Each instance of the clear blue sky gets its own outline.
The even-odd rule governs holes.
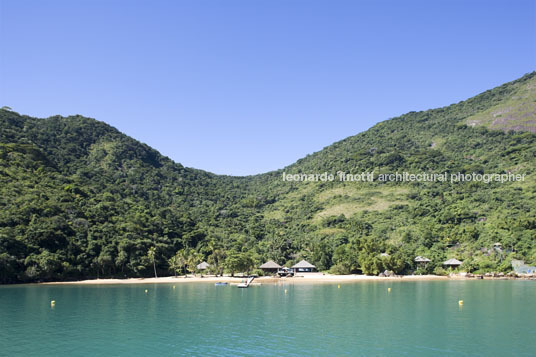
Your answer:
[[[373,1],[235,0],[217,1],[117,1],[103,0],[55,1],[0,0],[0,105],[8,105],[18,112],[39,117],[80,114],[104,121],[184,165],[218,173],[238,175],[253,174],[281,168],[336,141],[365,130],[380,121],[414,110],[422,110],[451,104],[533,71],[536,63],[536,1]]]

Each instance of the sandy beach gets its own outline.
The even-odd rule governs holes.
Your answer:
[[[312,283],[344,283],[366,281],[413,281],[436,280],[446,280],[453,279],[446,276],[426,275],[417,275],[393,277],[384,277],[361,275],[334,275],[318,273],[310,273],[303,276],[290,277],[280,278],[268,276],[255,278],[254,284],[269,284],[282,283],[289,284]],[[76,281],[60,282],[46,282],[40,284],[57,285],[82,285],[143,284],[147,284],[164,283],[168,284],[181,283],[209,283],[224,282],[232,284],[238,284],[246,278],[226,276],[221,277],[209,276],[190,276],[186,277],[182,276],[177,277],[171,276],[169,277],[147,278],[111,279],[96,279]]]

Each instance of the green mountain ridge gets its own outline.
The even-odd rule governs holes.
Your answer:
[[[441,262],[452,256],[464,261],[464,269],[472,271],[509,271],[512,257],[536,263],[536,186],[533,176],[536,165],[536,134],[536,72],[448,107],[419,112],[412,112],[377,124],[368,130],[335,143],[280,170],[247,177],[221,176],[182,166],[104,123],[79,116],[37,119],[0,109],[0,283],[104,277],[151,276],[154,264],[160,275],[193,268],[200,261],[207,260],[216,271],[236,272],[250,269],[271,258],[285,265],[306,258],[320,269],[340,273],[358,272],[376,274],[384,270],[406,273],[417,271],[443,273]],[[284,182],[281,174],[337,172],[356,174],[367,171],[377,174],[400,172],[459,173],[517,173],[527,175],[524,182],[492,183],[408,182]],[[414,263],[415,255],[423,255],[433,260],[424,271]],[[503,250],[493,249],[494,242],[501,242]]]

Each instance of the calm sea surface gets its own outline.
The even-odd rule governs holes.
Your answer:
[[[536,356],[536,281],[437,281],[433,282],[365,282],[341,284],[304,285],[264,285],[241,289],[231,286],[224,287],[206,283],[192,283],[164,284],[96,286],[0,286],[0,355],[13,356],[112,356],[183,355],[242,356],[362,355],[523,356]],[[50,300],[56,300],[55,308],[51,308]],[[465,302],[461,309],[458,303],[459,299]]]

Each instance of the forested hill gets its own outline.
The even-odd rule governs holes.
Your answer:
[[[160,155],[157,151],[123,134],[106,124],[80,116],[37,119],[19,115],[9,110],[0,110],[0,206],[0,279],[5,282],[41,279],[62,279],[101,274],[119,274],[144,275],[144,261],[149,247],[156,246],[163,251],[174,252],[184,246],[195,246],[206,239],[206,228],[232,201],[238,201],[245,191],[236,185],[244,180],[214,175],[203,171],[186,168]]]
[[[359,272],[374,274],[387,269],[399,273],[420,272],[414,261],[416,254],[431,258],[427,272],[443,273],[441,263],[452,256],[464,262],[464,269],[472,271],[509,271],[511,258],[522,258],[528,263],[536,263],[536,186],[533,175],[536,165],[536,106],[536,74],[532,73],[463,102],[439,109],[410,113],[379,123],[369,130],[336,143],[279,171],[248,177],[220,176],[182,166],[102,122],[78,116],[38,119],[20,115],[8,109],[0,109],[0,283],[104,277],[147,276],[153,274],[153,262],[161,275],[189,269],[205,259],[217,270],[238,271],[249,269],[270,258],[285,265],[305,258],[321,269],[338,273]],[[504,173],[525,174],[525,182],[459,182],[287,182],[282,180],[283,173],[331,173],[335,175],[339,171],[356,174],[366,171],[376,174],[400,172],[421,173]],[[494,243],[502,243],[502,249],[493,248]]]

